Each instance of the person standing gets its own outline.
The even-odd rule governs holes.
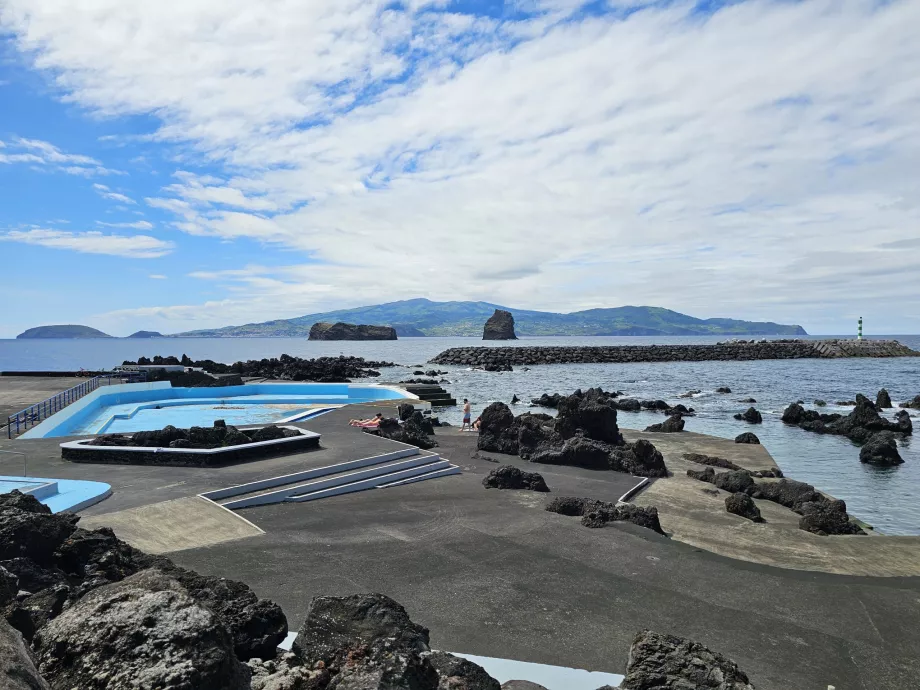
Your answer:
[[[471,424],[471,406],[468,399],[464,398],[463,405],[463,422],[461,427],[461,431],[467,431],[472,429]]]

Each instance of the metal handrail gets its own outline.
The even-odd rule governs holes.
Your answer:
[[[76,386],[60,392],[49,398],[7,417],[8,438],[12,439],[14,435],[18,435],[75,402],[103,385],[111,385],[112,379],[117,379],[121,382],[146,382],[146,371],[128,372],[113,374],[107,374],[96,376]]]

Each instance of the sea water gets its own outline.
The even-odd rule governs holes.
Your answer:
[[[686,419],[686,430],[732,438],[744,431],[754,431],[785,473],[846,501],[849,512],[887,534],[920,534],[920,501],[915,500],[920,484],[920,438],[900,441],[900,452],[906,463],[895,468],[879,468],[859,463],[859,448],[842,437],[818,435],[781,424],[780,416],[786,405],[801,398],[810,407],[816,398],[830,403],[822,411],[847,413],[850,408],[834,406],[835,401],[851,400],[860,392],[874,399],[879,388],[886,387],[895,403],[920,395],[920,358],[818,360],[814,359],[714,362],[542,365],[500,373],[475,372],[468,367],[427,365],[426,361],[446,348],[484,344],[473,338],[405,338],[397,341],[351,342],[309,341],[303,338],[31,340],[0,340],[0,371],[102,369],[142,356],[171,355],[228,362],[278,356],[283,353],[301,357],[351,355],[400,363],[398,368],[381,370],[381,382],[412,378],[415,368],[447,370],[445,387],[459,400],[470,398],[474,417],[493,400],[509,402],[514,394],[523,401],[513,407],[516,414],[527,410],[530,399],[546,392],[570,393],[577,388],[599,386],[642,399],[663,399],[672,404],[681,402],[696,409],[698,415]],[[530,338],[487,345],[619,345],[715,343],[725,337],[618,337],[564,338]],[[621,427],[641,429],[664,418],[660,413],[619,413]],[[762,425],[751,425],[731,418],[750,405],[739,400],[753,397],[765,420]],[[439,411],[440,417],[454,423],[461,421],[460,407]],[[895,339],[920,350],[920,336],[878,336]],[[703,391],[690,399],[677,397],[694,388]],[[920,435],[920,412],[911,410],[917,431]],[[714,393],[719,386],[730,386],[732,394]]]

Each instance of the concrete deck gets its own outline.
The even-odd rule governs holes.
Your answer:
[[[0,428],[5,429],[7,417],[48,398],[59,392],[86,382],[88,378],[52,377],[0,376]]]
[[[920,673],[920,577],[861,577],[770,566],[748,558],[758,549],[788,558],[803,547],[794,541],[785,549],[782,541],[799,537],[823,545],[853,541],[866,549],[908,538],[874,537],[812,537],[786,524],[795,517],[775,515],[759,501],[769,523],[751,534],[720,506],[695,500],[701,485],[688,485],[679,477],[657,481],[636,501],[657,504],[671,540],[622,522],[600,529],[582,528],[577,519],[546,512],[544,506],[552,496],[569,495],[615,500],[635,479],[618,473],[529,464],[516,457],[493,457],[542,473],[553,493],[484,490],[480,481],[496,464],[475,451],[475,435],[439,428],[440,454],[463,468],[463,475],[303,503],[270,505],[240,511],[238,516],[211,514],[218,524],[196,533],[194,521],[184,520],[192,534],[175,535],[175,521],[163,521],[169,528],[145,526],[146,516],[186,512],[200,491],[381,452],[391,443],[347,426],[348,417],[369,416],[376,408],[352,405],[311,420],[304,426],[323,435],[322,450],[218,469],[75,465],[60,460],[59,439],[0,440],[0,448],[28,452],[30,473],[41,476],[104,480],[113,486],[114,496],[84,512],[87,524],[111,524],[128,540],[153,539],[179,563],[206,573],[241,579],[283,606],[293,630],[300,626],[312,596],[380,590],[405,604],[413,619],[431,628],[433,647],[460,652],[618,673],[625,671],[627,649],[635,633],[644,628],[691,637],[736,660],[759,690],[823,689],[832,684],[839,690],[902,690],[915,686]],[[690,450],[718,454],[755,469],[765,467],[766,450],[691,434],[653,435],[675,473],[682,473],[680,453]],[[223,532],[242,516],[265,534],[192,545],[206,531]],[[815,551],[800,557],[809,565],[841,553]],[[720,548],[731,548],[734,558],[719,555]],[[692,540],[711,540],[706,550]]]
[[[729,492],[712,495],[703,491],[714,486],[685,476],[687,469],[704,470],[704,466],[683,459],[683,454],[694,452],[723,457],[747,469],[756,470],[776,467],[772,458],[762,445],[736,444],[731,440],[691,433],[652,433],[623,430],[628,439],[648,438],[662,453],[673,477],[656,480],[633,500],[637,505],[656,505],[664,529],[673,539],[731,558],[784,568],[861,576],[920,576],[920,536],[819,536],[798,529],[799,515],[773,502],[760,500],[755,501],[766,522],[758,524],[726,512],[724,502]]]

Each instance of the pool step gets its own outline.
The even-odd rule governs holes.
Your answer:
[[[460,469],[437,455],[414,447],[405,447],[392,452],[244,484],[201,494],[229,509],[235,509],[282,502],[302,502],[379,487],[381,488],[459,473]]]

